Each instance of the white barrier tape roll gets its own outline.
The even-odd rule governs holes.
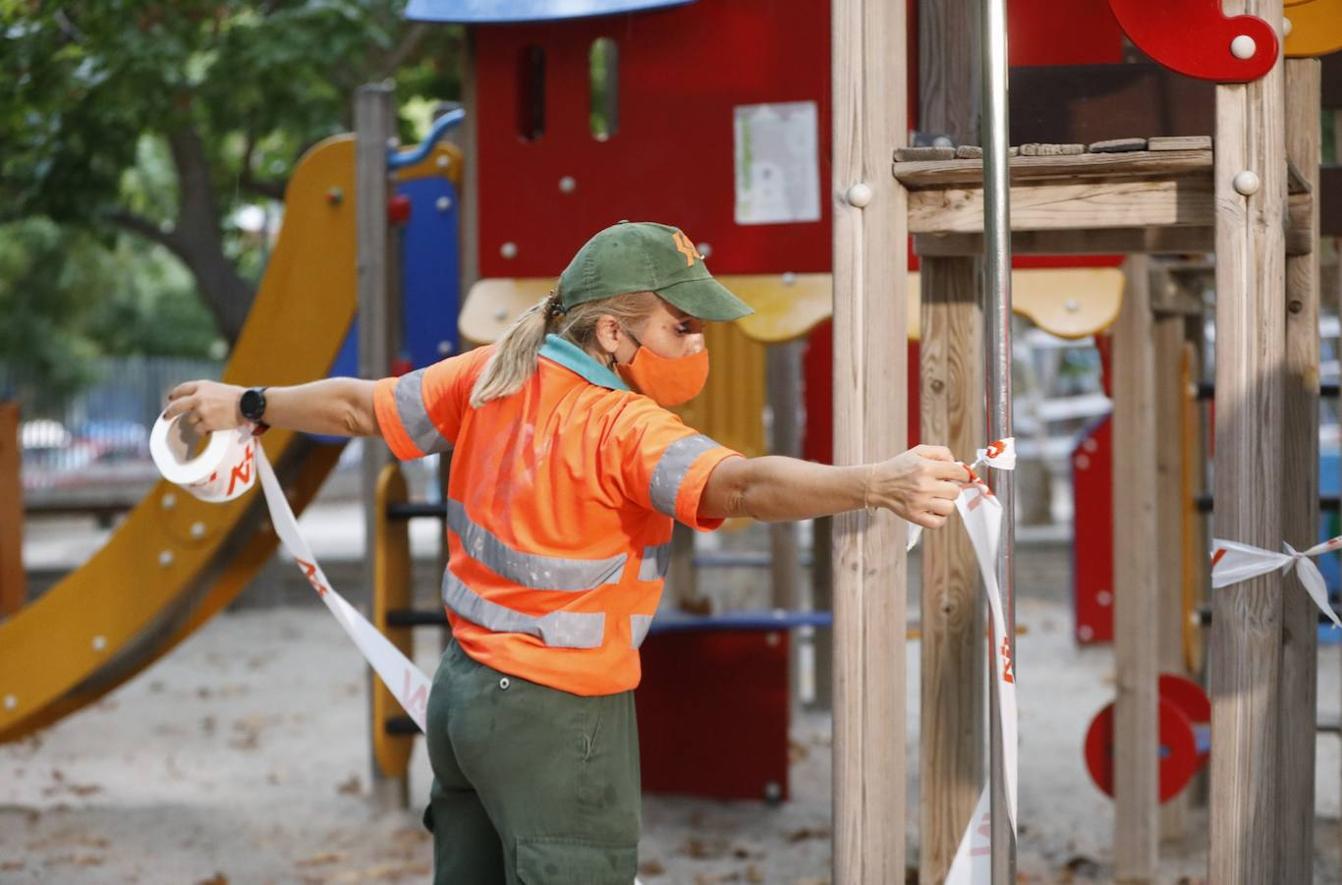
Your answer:
[[[246,492],[253,485],[256,442],[250,427],[210,434],[204,441],[181,422],[181,416],[167,421],[160,416],[151,430],[149,443],[151,457],[163,477],[185,489],[196,497],[209,502],[222,502],[234,499]],[[202,441],[205,447],[193,458],[190,454]]]
[[[262,447],[256,442],[251,426],[213,434],[201,456],[186,462],[171,452],[164,441],[169,435],[168,423],[160,417],[151,434],[151,454],[161,473],[168,479],[206,501],[222,501],[237,497],[251,487],[258,472],[273,526],[281,541],[332,614],[392,694],[422,731],[426,730],[425,718],[431,680],[381,633],[332,588],[299,531],[295,517]],[[247,469],[228,485],[214,474],[223,475],[222,466],[242,463],[239,458],[245,458]],[[227,497],[217,497],[219,486],[226,490]],[[153,439],[160,439],[159,448],[154,447]],[[219,456],[212,460],[211,451]]]
[[[1280,553],[1235,542],[1219,539],[1213,539],[1212,570],[1212,587],[1218,589],[1280,569],[1284,574],[1294,569],[1302,585],[1316,605],[1337,627],[1342,628],[1342,621],[1329,603],[1325,582],[1313,558],[1323,553],[1342,549],[1342,536],[1338,536],[1302,551],[1297,551],[1288,544],[1282,544],[1286,552]]]

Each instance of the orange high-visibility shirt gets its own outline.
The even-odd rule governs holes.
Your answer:
[[[629,389],[619,377],[566,339],[547,337],[535,372],[518,393],[472,408],[468,397],[493,348],[481,348],[398,378],[383,379],[375,384],[375,410],[381,432],[396,456],[404,460],[453,449],[447,504],[449,559],[441,590],[454,636],[470,657],[497,670],[580,695],[610,694],[634,688],[641,678],[638,651],[656,611],[668,562],[673,519],[700,530],[714,530],[723,520],[699,518],[699,503],[711,471],[726,458],[741,456],[686,426],[679,417]]]

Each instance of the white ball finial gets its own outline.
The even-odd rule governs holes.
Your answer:
[[[1238,193],[1244,196],[1251,196],[1259,190],[1261,184],[1259,176],[1254,172],[1250,170],[1243,170],[1234,176],[1233,185]]]
[[[864,208],[871,202],[873,195],[871,187],[863,182],[858,182],[850,187],[846,194],[846,201],[852,206],[859,209]]]
[[[1250,35],[1242,34],[1235,37],[1232,41],[1230,47],[1231,52],[1237,59],[1246,60],[1252,58],[1257,52],[1256,42]]]

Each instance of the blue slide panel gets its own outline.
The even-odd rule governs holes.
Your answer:
[[[460,302],[459,205],[455,186],[447,178],[429,177],[397,184],[396,194],[410,198],[411,206],[409,220],[399,231],[400,255],[402,326],[400,358],[408,360],[412,369],[422,368],[459,351],[458,325]],[[358,321],[357,316],[329,374],[333,377],[358,375]],[[342,441],[335,437],[313,436],[324,443]]]

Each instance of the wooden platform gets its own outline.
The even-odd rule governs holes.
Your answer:
[[[1020,253],[1057,254],[1174,253],[1209,252],[1214,249],[1214,152],[1210,146],[1190,149],[1101,152],[1046,156],[1014,156],[1010,158],[1013,251]],[[921,256],[981,254],[984,199],[981,159],[942,159],[938,160],[895,160],[892,174],[908,191],[909,228]],[[1288,255],[1309,254],[1313,244],[1303,232],[1313,196],[1306,189],[1290,196],[1292,224],[1286,235]]]

